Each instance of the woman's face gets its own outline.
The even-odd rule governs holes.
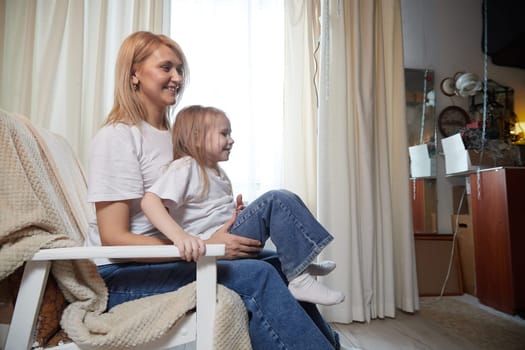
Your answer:
[[[209,166],[215,166],[219,162],[228,160],[234,141],[231,136],[231,129],[229,120],[225,116],[220,116],[213,126],[206,132],[206,151],[208,163]]]
[[[132,76],[133,84],[138,84],[138,95],[145,106],[149,115],[144,117],[157,117],[164,116],[166,108],[176,103],[177,95],[183,80],[183,69],[182,62],[176,53],[172,51],[169,47],[162,45],[151,54],[138,68]]]

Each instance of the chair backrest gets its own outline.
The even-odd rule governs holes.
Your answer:
[[[81,164],[78,158],[65,138],[44,128],[34,127],[33,131],[39,142],[41,147],[55,169],[55,174],[59,179],[59,183],[62,188],[67,206],[71,209],[74,218],[80,231],[75,233],[82,234],[71,238],[82,243],[86,240],[89,220],[94,216],[94,206],[87,201],[87,180]]]
[[[36,126],[26,117],[5,111],[0,109],[0,144],[2,149],[0,158],[1,186],[0,192],[2,193],[0,234],[1,242],[18,241],[17,235],[32,236],[30,227],[47,227],[50,222],[46,217],[52,218],[55,212],[61,218],[57,221],[63,224],[61,232],[82,246],[87,232],[89,219],[95,215],[93,205],[87,202],[87,182],[81,165],[71,147],[63,137],[48,130]],[[1,279],[13,272],[31,253],[21,254],[8,252],[0,255],[0,260],[3,264],[0,275]],[[42,210],[42,204],[52,203],[53,211]],[[36,244],[33,250],[40,248]]]
[[[39,132],[27,118],[0,110],[0,145],[2,150],[0,158],[0,192],[2,196],[0,215],[0,238],[3,248],[0,252],[0,280],[14,271],[42,247],[56,246],[60,243],[66,244],[65,239],[72,240],[77,245],[82,245],[83,234],[87,229],[87,215],[82,206],[68,204],[75,201],[66,187],[67,182],[77,181],[81,183],[76,202],[84,202],[82,193],[86,188],[84,176],[77,176],[73,170],[70,175],[60,175],[58,168],[76,169],[79,173],[79,167],[69,146],[63,143],[58,147],[60,137],[50,134],[46,136],[49,142],[44,141],[45,132]],[[53,148],[59,148],[62,154],[69,154],[70,158],[55,157],[49,149],[48,144]]]

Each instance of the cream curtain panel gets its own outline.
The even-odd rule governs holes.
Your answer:
[[[2,35],[0,61],[0,108],[27,116],[38,126],[44,127],[65,137],[84,163],[86,159],[89,142],[111,108],[113,92],[114,64],[119,45],[126,36],[136,30],[150,30],[158,33],[162,31],[163,0],[62,0],[48,1],[26,0],[0,0],[3,20],[0,30]]]
[[[326,278],[327,283],[345,291],[348,298],[341,307],[322,309],[328,319],[339,322],[368,321],[374,318],[395,317],[396,307],[411,312],[418,308],[418,299],[409,195],[409,171],[406,130],[401,10],[399,0],[322,0],[322,32],[320,60],[320,91],[318,155],[318,218],[336,235],[337,243],[326,248],[326,254],[335,258],[339,267],[334,274]]]
[[[396,307],[411,313],[419,308],[409,193],[409,171],[406,132],[401,12],[399,0],[298,0],[287,1],[285,7],[286,63],[285,70],[284,185],[300,194],[336,239],[323,253],[324,257],[336,260],[339,267],[330,275],[323,278],[324,282],[345,292],[348,297],[341,306],[321,308],[329,321],[348,323],[354,321],[369,321],[374,318],[395,317]]]

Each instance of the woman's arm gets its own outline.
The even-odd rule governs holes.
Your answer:
[[[173,243],[169,239],[135,234],[131,233],[129,229],[129,201],[108,201],[104,202],[95,202],[97,222],[100,237],[102,245],[108,246],[113,245],[168,245]],[[154,262],[162,262],[167,261],[180,260],[180,258],[167,259],[165,258],[150,258],[146,259],[128,259],[133,261]]]
[[[115,201],[97,202],[95,203],[97,222],[102,245],[148,245],[171,244],[170,240],[154,237],[134,234],[129,231],[130,212],[129,201],[124,200],[122,201]]]
[[[205,244],[201,239],[190,234],[184,231],[182,227],[171,217],[164,206],[160,197],[151,192],[146,192],[141,202],[142,209],[147,217],[154,226],[171,240],[179,249],[182,258],[188,261],[196,260],[205,254]]]
[[[168,239],[164,239],[157,237],[134,234],[129,231],[129,201],[115,201],[113,202],[99,202],[95,203],[97,220],[101,242],[102,245],[165,245],[174,243]],[[199,256],[204,254],[206,248],[202,243],[202,254],[193,256],[191,251],[181,250],[181,247],[177,246],[181,254],[181,259],[189,261],[193,259],[196,260]],[[179,260],[179,258],[169,259],[156,259],[133,259],[137,261],[158,262],[173,260]],[[198,248],[196,252],[201,252]],[[164,208],[162,208],[165,213],[166,211]]]

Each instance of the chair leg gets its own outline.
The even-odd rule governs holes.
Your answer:
[[[35,327],[46,283],[50,270],[51,262],[47,261],[27,261],[17,297],[12,319],[10,324],[5,349],[30,349],[32,344],[33,330]]]
[[[196,297],[197,329],[196,350],[206,350],[213,349],[215,310],[216,306],[217,278],[217,273],[216,258],[204,256],[199,258],[197,265],[197,284]]]

